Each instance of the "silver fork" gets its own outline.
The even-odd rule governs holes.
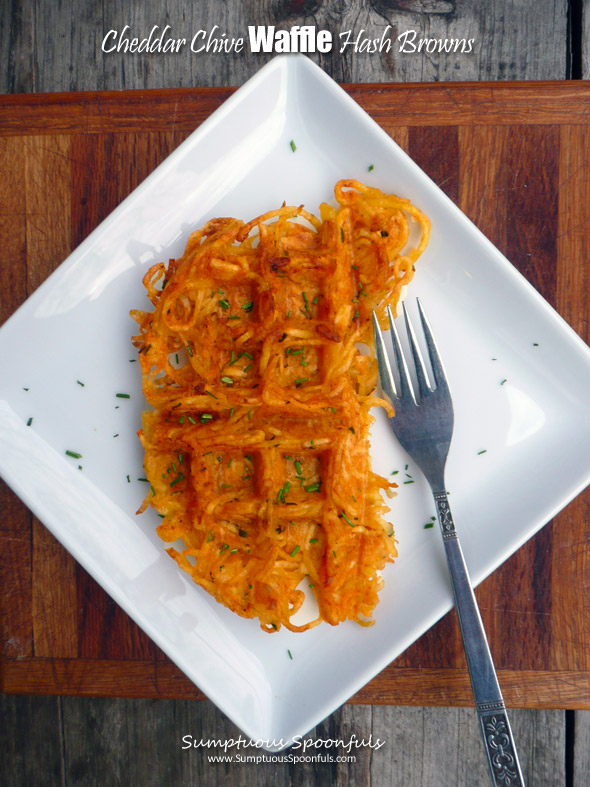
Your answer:
[[[452,401],[446,376],[428,322],[418,299],[419,314],[433,377],[433,387],[428,383],[428,375],[413,328],[404,305],[404,316],[418,389],[416,396],[392,314],[388,307],[388,313],[396,365],[399,378],[399,387],[395,384],[382,334],[374,311],[373,320],[381,389],[394,405],[395,415],[389,423],[400,444],[420,468],[431,486],[443,539],[479,722],[493,783],[504,787],[525,786],[509,721],[481,618],[451,513],[445,485],[445,466],[453,432],[454,418]]]

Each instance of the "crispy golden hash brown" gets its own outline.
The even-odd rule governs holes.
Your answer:
[[[299,207],[281,207],[247,223],[231,218],[215,218],[190,237],[182,258],[152,266],[143,279],[154,311],[133,311],[140,332],[133,340],[140,353],[144,395],[153,409],[145,412],[139,435],[145,451],[145,469],[151,488],[140,511],[152,505],[163,518],[157,532],[166,543],[182,540],[181,551],[170,547],[167,552],[215,599],[243,617],[258,617],[264,630],[306,630],[323,620],[334,625],[349,618],[368,625],[383,583],[379,572],[396,554],[392,528],[382,517],[386,509],[381,493],[396,486],[371,471],[369,448],[370,407],[387,404],[373,396],[377,378],[375,359],[358,351],[359,342],[372,347],[371,309],[376,309],[383,320],[387,303],[395,308],[401,288],[412,279],[414,263],[428,243],[429,221],[410,202],[347,179],[334,187],[338,208],[322,204],[319,219]],[[317,599],[319,618],[305,625],[294,625],[289,619],[303,604],[304,592],[298,587],[304,578]],[[411,251],[406,251],[412,222],[419,224],[420,240]]]

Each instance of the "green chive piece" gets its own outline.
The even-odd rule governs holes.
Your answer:
[[[296,145],[293,139],[291,139],[290,142],[290,147],[293,153],[294,152],[297,150]]]
[[[227,310],[230,308],[230,304],[226,299],[222,299],[218,301],[218,304],[222,309]]]
[[[292,551],[290,555],[292,557],[294,557],[300,549],[300,547],[298,544]]]
[[[344,242],[345,237],[343,228],[341,226],[340,230],[341,242]]]
[[[233,415],[234,411],[234,408],[232,407],[229,414],[229,419],[231,419]]]
[[[355,524],[352,522],[350,520],[343,511],[339,516],[343,518],[351,527],[355,527]]]
[[[507,380],[505,377],[500,383],[500,385],[504,385],[507,381]]]
[[[131,398],[129,394],[123,393],[117,393],[116,396],[118,398],[129,399]]]
[[[310,544],[314,544],[318,542],[318,539],[314,538],[311,538],[309,542]]]
[[[33,422],[33,417],[29,417],[29,420],[28,418],[26,426],[31,426]]]
[[[200,417],[201,423],[205,423],[212,420],[213,419],[213,415],[208,413],[202,413]]]
[[[186,346],[186,349],[190,357],[193,357],[193,353],[192,349],[188,343]]]
[[[85,384],[79,380],[76,381],[81,387],[85,387]]]
[[[414,480],[408,480],[403,482],[405,484],[413,484],[414,482]]]
[[[196,425],[196,422],[194,418],[190,415],[188,417],[189,422],[194,425]]]
[[[370,172],[374,169],[374,165],[372,164],[368,166],[368,172]]]
[[[83,458],[81,454],[77,452],[69,450],[66,450],[65,453],[68,456],[77,459]]]
[[[481,455],[487,452],[487,449],[484,449],[477,452],[477,455]]]
[[[233,378],[226,376],[222,376],[220,381],[228,385],[233,385],[234,381]]]
[[[248,302],[250,303],[243,304],[241,307],[243,311],[250,312],[253,308],[253,302]]]
[[[230,550],[230,554],[234,554],[238,552],[238,548],[234,548]]]
[[[179,418],[178,423],[181,424],[184,422],[184,415]]]
[[[204,393],[210,396],[215,399],[218,399],[218,397],[214,395],[214,394],[207,390],[206,389]]]
[[[299,378],[295,380],[295,384],[298,385],[299,385],[308,381],[309,381],[309,378]]]
[[[290,659],[293,660],[293,657],[291,652],[288,648],[287,652],[288,654]]]
[[[310,492],[316,492],[320,490],[321,483],[319,482],[304,487],[305,491],[309,493]]]
[[[179,474],[179,475],[175,480],[170,483],[170,487],[174,486],[181,481],[184,480],[184,476],[181,474]]]

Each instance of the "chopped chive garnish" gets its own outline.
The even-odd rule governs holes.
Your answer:
[[[194,418],[190,415],[188,417],[189,422],[193,424],[194,425],[196,425],[196,422]]]
[[[413,484],[414,482],[414,480],[408,480],[403,482],[405,484]]]
[[[302,469],[301,464],[297,459],[294,463],[294,466],[296,470],[297,475],[302,475]]]
[[[215,399],[218,399],[218,397],[214,395],[214,394],[207,390],[206,389],[204,393],[210,396]]]
[[[308,492],[316,492],[320,490],[321,483],[319,482],[312,484],[304,487],[305,491]]]
[[[248,352],[243,352],[242,355],[252,361],[254,360],[252,355]]]
[[[186,349],[190,357],[193,357],[193,353],[192,349],[188,343],[186,346]]]
[[[351,527],[355,527],[355,524],[352,522],[350,520],[343,511],[339,516],[343,518]]]
[[[350,426],[349,429],[350,432],[354,434],[355,434],[355,432],[354,427]]]
[[[33,417],[29,417],[29,420],[28,418],[26,426],[31,426],[33,422]]]
[[[82,455],[80,453],[69,450],[66,450],[65,453],[68,456],[73,458],[78,459],[82,458]]]
[[[201,422],[204,423],[212,420],[213,419],[213,415],[209,413],[202,413],[200,417]]]
[[[222,299],[218,301],[218,305],[225,310],[227,310],[230,308],[230,304],[226,299]]]
[[[238,548],[234,548],[230,550],[230,554],[234,554],[238,552]]]
[[[293,139],[291,140],[290,141],[290,147],[293,153],[294,152],[295,152],[297,148],[296,149],[296,145]]]
[[[233,315],[226,318],[229,320],[239,320],[240,318],[240,316],[238,315]]]
[[[130,399],[130,395],[125,393],[117,393],[116,396],[117,398]]]
[[[147,478],[143,477],[138,477],[137,480],[143,482],[147,482],[148,480]]]
[[[539,343],[535,342],[533,342],[533,346],[538,347],[539,345]]]
[[[433,522],[429,522],[429,523],[424,524],[424,529],[428,529],[433,528],[434,524]]]
[[[130,483],[130,476],[128,475],[125,477],[127,478],[127,482]]]
[[[249,534],[245,531],[241,529],[238,529],[238,535],[241,537],[247,537],[248,535]]]
[[[487,452],[487,449],[484,449],[479,451],[476,453],[479,455],[481,455]]]
[[[178,474],[180,475],[174,480],[170,483],[170,487],[174,486],[175,485],[181,481],[184,480],[184,476],[182,474]]]
[[[299,378],[295,380],[295,385],[299,385],[305,382],[309,381],[309,378]]]
[[[251,411],[248,411],[247,418],[248,416],[248,420],[251,420],[252,415]]]
[[[396,470],[392,471],[391,475],[395,475],[399,473],[399,470]]]
[[[222,376],[220,381],[228,385],[233,385],[234,381],[233,378],[226,376]]]
[[[500,385],[504,385],[507,381],[507,380],[505,377],[500,383]]]
[[[374,165],[372,164],[368,166],[368,172],[370,172],[374,169]]]
[[[184,422],[184,415],[179,418],[178,423],[181,424]]]
[[[341,241],[344,242],[345,237],[343,228],[341,226],[340,231],[340,233]]]
[[[312,544],[313,544],[317,543],[318,539],[314,538],[310,539],[309,543]]]
[[[250,303],[243,304],[241,308],[245,311],[249,313],[252,309],[254,304],[252,303],[254,302],[248,302]]]
[[[231,419],[233,415],[234,411],[234,408],[232,407],[229,414],[229,419]]]
[[[243,369],[244,373],[246,373],[251,369],[252,365],[253,364],[249,364],[248,366]]]
[[[300,547],[298,544],[292,551],[290,555],[292,557],[294,557],[297,553],[299,551]]]
[[[119,436],[119,433],[117,433],[113,435],[113,438],[115,438]]]
[[[288,654],[290,659],[293,660],[293,657],[291,652],[288,648],[287,652]]]
[[[76,380],[77,384],[81,386],[81,387],[85,387],[85,384],[79,380]]]

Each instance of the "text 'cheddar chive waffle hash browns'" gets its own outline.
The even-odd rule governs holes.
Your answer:
[[[247,223],[233,218],[216,218],[190,236],[183,257],[151,267],[143,279],[154,311],[132,311],[140,332],[133,340],[140,353],[144,395],[153,409],[144,412],[140,438],[145,450],[145,469],[151,488],[140,511],[152,505],[163,518],[157,532],[166,543],[181,540],[183,547],[167,551],[194,580],[220,602],[240,616],[259,617],[263,630],[306,630],[323,620],[334,625],[349,618],[368,625],[383,583],[379,571],[397,554],[391,525],[382,518],[387,508],[380,493],[397,486],[371,472],[369,450],[370,407],[387,404],[373,396],[377,379],[376,362],[357,348],[360,343],[373,347],[371,309],[384,318],[386,304],[395,308],[401,288],[412,279],[414,263],[428,243],[429,220],[406,200],[346,179],[335,186],[337,208],[322,204],[319,219],[299,207],[281,207]],[[315,593],[320,616],[303,626],[289,620],[303,603],[305,592]],[[411,251],[407,249],[412,222],[419,224],[420,239]]]

